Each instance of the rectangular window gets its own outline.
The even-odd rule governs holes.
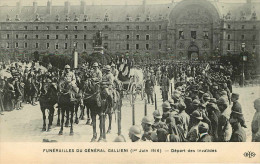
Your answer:
[[[108,35],[106,33],[104,36],[104,40],[108,40]]]
[[[60,38],[58,37],[60,36],[56,35],[56,39]]]
[[[24,26],[24,29],[27,30],[27,26]]]
[[[19,47],[18,43],[15,43],[15,48],[18,48]]]
[[[77,26],[74,26],[74,30],[77,30],[78,29]]]
[[[77,35],[73,36],[76,38],[74,39],[77,39]]]
[[[16,36],[16,39],[18,39],[18,33]]]
[[[49,35],[47,35],[47,39],[49,39]]]
[[[84,49],[87,49],[87,46],[85,42],[84,45]]]
[[[38,26],[36,26],[35,29],[38,30]]]
[[[129,39],[130,37],[130,35],[126,35],[126,39]]]
[[[35,48],[38,48],[39,47],[39,43],[36,43],[35,46]]]
[[[228,44],[228,48],[226,49],[231,50],[231,46],[232,45]]]
[[[245,38],[245,36],[243,35],[241,35],[241,39],[244,40]]]
[[[159,50],[161,50],[162,45],[161,44],[160,42],[158,48],[159,46]]]
[[[179,31],[179,39],[184,39],[184,32],[183,31]]]
[[[87,38],[87,35],[84,35],[84,40],[88,39]]]
[[[106,24],[104,28],[106,29],[109,29],[109,26],[107,25]]]
[[[161,40],[161,34],[158,34],[158,40]]]
[[[7,39],[11,38],[10,37],[9,33],[8,35],[7,33]]]
[[[65,39],[68,39],[68,34],[65,34]]]
[[[108,43],[104,43],[104,48],[107,49],[108,49]]]
[[[48,50],[50,46],[49,43],[46,43],[46,47]]]
[[[196,31],[191,31],[191,37],[192,39],[196,39]]]
[[[140,34],[136,35],[136,40],[139,40],[140,39],[140,35],[138,35]]]
[[[150,30],[150,26],[146,26],[146,29],[149,30]]]
[[[119,50],[120,48],[120,43],[116,43],[116,49]]]
[[[136,30],[139,30],[141,28],[138,26],[136,26]]]
[[[10,44],[8,42],[6,45],[6,48],[10,48]]]
[[[55,46],[55,49],[59,49],[59,45],[57,43]]]
[[[232,35],[228,34],[228,40],[230,40],[231,36]]]
[[[162,26],[160,24],[159,26],[159,30],[161,30]]]
[[[65,30],[69,29],[68,28],[68,26],[65,26]]]
[[[228,29],[231,29],[231,25],[229,23],[228,25]]]
[[[24,35],[24,38],[27,39],[27,35]]]
[[[146,44],[146,50],[149,50],[149,44]]]
[[[120,34],[117,34],[117,39],[120,40]]]
[[[139,44],[136,44],[136,50],[139,50]]]
[[[59,26],[56,26],[56,30],[60,29],[59,28]]]
[[[131,29],[130,28],[130,26],[126,26],[127,30]]]
[[[150,36],[148,35],[146,35],[146,40],[149,40],[150,38]]]
[[[84,26],[84,30],[87,30],[87,26]]]
[[[37,35],[35,35],[35,38],[38,39],[40,37]]]
[[[129,44],[126,44],[126,48],[128,51],[130,47]]]
[[[209,38],[209,34],[208,31],[205,31],[203,32],[204,36],[203,34],[204,38],[204,39],[208,39]]]
[[[254,34],[252,39],[255,41],[256,39],[256,34],[255,36]]]
[[[27,43],[24,43],[24,48],[27,48]]]
[[[242,25],[241,28],[244,29],[245,27],[245,25]]]
[[[68,48],[68,44],[66,43],[65,42],[64,48],[67,49]]]
[[[50,30],[50,26],[45,27],[48,29],[46,30]]]

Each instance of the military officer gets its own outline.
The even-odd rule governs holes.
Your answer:
[[[98,63],[96,61],[93,65],[93,69],[91,73],[92,74],[92,78],[96,81],[101,81],[102,77],[102,73],[99,69],[98,67]]]

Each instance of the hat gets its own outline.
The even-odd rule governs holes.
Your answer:
[[[196,110],[192,112],[191,117],[195,118],[199,120],[202,120],[203,119],[201,113]]]
[[[201,102],[197,99],[194,99],[192,102],[193,107],[194,106],[198,106],[200,103]]]
[[[228,103],[226,99],[222,97],[221,97],[217,100],[217,104],[220,105],[228,105]]]
[[[153,117],[160,119],[162,118],[162,116],[160,112],[158,111],[160,110],[155,110],[153,113]]]
[[[237,99],[239,98],[239,94],[237,93],[232,93],[232,96],[230,97],[233,97]]]
[[[112,62],[111,67],[115,67],[115,64],[113,63]]]
[[[209,102],[212,103],[216,103],[216,101],[217,103],[216,98],[210,98]]]
[[[93,67],[98,67],[98,63],[96,61],[93,65]]]
[[[227,92],[226,91],[222,91],[221,90],[220,95],[224,95],[227,96]]]
[[[152,119],[147,116],[145,116],[144,118],[143,116],[142,123],[143,123],[152,125]]]
[[[171,107],[169,102],[167,101],[166,101],[162,104],[162,108],[165,108],[170,109]]]
[[[129,133],[134,135],[135,136],[139,138],[141,138],[142,134],[140,127],[136,125],[132,126],[129,130]]]
[[[122,135],[120,135],[116,137],[114,141],[115,142],[126,142],[125,137]]]
[[[70,69],[70,66],[69,65],[65,65],[65,69]]]
[[[170,99],[167,101],[171,104],[169,105],[174,105],[174,101],[171,99]]]
[[[198,127],[199,133],[206,133],[209,129],[209,127],[207,123],[201,122]]]
[[[110,71],[111,70],[111,66],[107,65],[105,66],[105,70]]]
[[[204,93],[202,96],[203,99],[206,100],[210,100],[210,95],[208,93]]]

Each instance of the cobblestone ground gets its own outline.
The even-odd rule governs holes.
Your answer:
[[[4,115],[0,115],[0,142],[42,142],[43,139],[54,140],[58,142],[89,142],[92,137],[92,126],[86,124],[86,120],[80,120],[79,124],[74,124],[74,135],[72,136],[69,135],[70,129],[65,127],[63,136],[58,134],[60,128],[56,126],[57,118],[57,109],[55,112],[54,125],[50,132],[42,132],[42,114],[39,105],[33,106],[25,104],[23,110],[17,110],[9,112],[3,112]],[[248,128],[245,130],[247,134],[247,141],[250,142],[251,140],[251,123],[255,110],[253,106],[253,102],[255,99],[260,97],[259,86],[255,87],[238,88],[234,88],[234,92],[240,93],[240,102],[242,106],[244,115]],[[132,124],[132,108],[127,98],[123,98],[122,117],[122,133],[125,137],[129,143],[128,130]],[[141,120],[144,115],[144,101],[142,101],[140,97],[138,97],[135,104],[135,125],[141,125]],[[115,115],[113,115],[112,126],[112,130],[110,134],[107,134],[107,141],[112,142],[117,135],[117,123],[115,119]],[[162,101],[160,92],[159,87],[156,87],[157,98],[158,108],[161,110]],[[148,104],[148,115],[152,116],[152,112],[156,109],[154,105]],[[99,134],[99,128],[98,130],[99,123],[97,126],[97,131]],[[106,121],[106,129],[108,122],[108,118]]]

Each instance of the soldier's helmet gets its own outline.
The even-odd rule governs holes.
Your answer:
[[[98,63],[96,61],[93,65],[93,67],[98,67]]]
[[[113,63],[112,62],[111,67],[115,67],[115,64]]]
[[[108,71],[112,70],[111,69],[111,66],[107,65],[106,67],[105,65],[105,70]]]
[[[162,108],[170,109],[171,107],[169,102],[167,101],[166,101],[162,104]]]
[[[160,114],[159,110],[155,110],[153,113],[153,116],[156,118],[161,119],[162,117],[161,112]]]
[[[120,135],[116,137],[114,141],[115,142],[126,142],[126,141],[123,135]]]
[[[65,65],[65,69],[70,69],[70,66],[69,65]]]
[[[129,134],[131,134],[139,138],[141,138],[142,134],[140,127],[136,125],[132,126],[129,130]]]
[[[152,125],[152,119],[147,116],[145,116],[144,118],[143,116],[142,123],[143,123]]]

